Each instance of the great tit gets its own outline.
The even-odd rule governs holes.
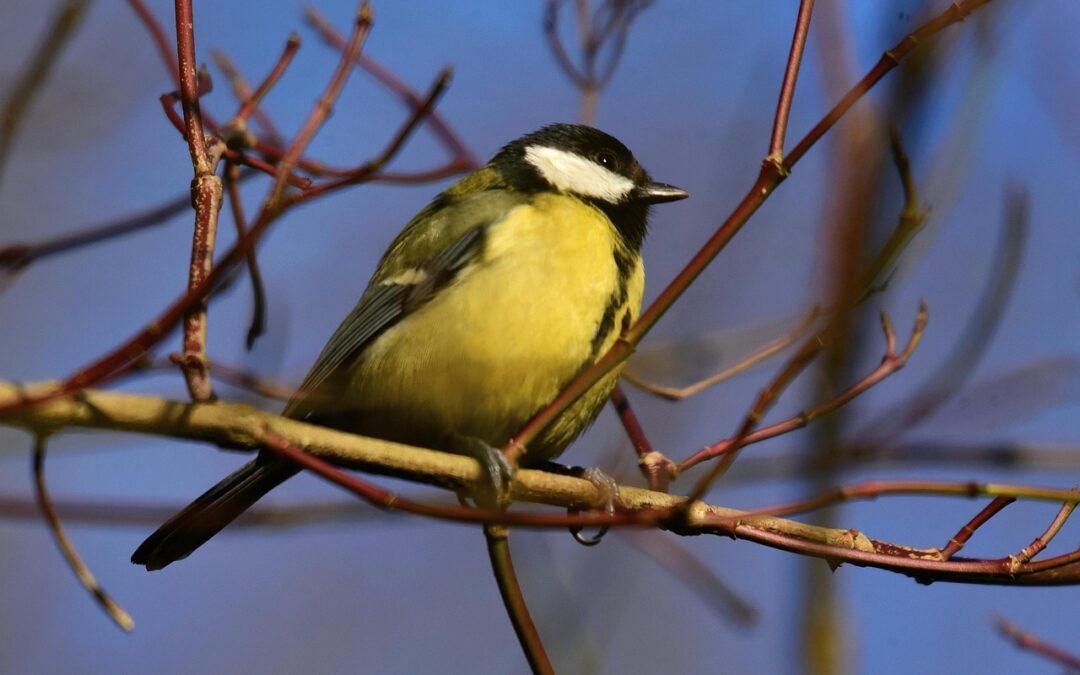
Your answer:
[[[457,453],[476,454],[476,448],[500,448],[577,375],[603,355],[640,311],[644,280],[641,253],[650,205],[689,197],[685,190],[653,181],[622,142],[592,127],[554,123],[507,144],[485,165],[440,194],[407,225],[384,254],[359,301],[330,338],[283,415],[363,435]],[[154,571],[190,554],[273,488],[299,471],[294,464],[266,451],[217,484],[161,526],[134,553],[131,561]],[[618,368],[607,374],[531,442],[522,460],[524,464],[553,459],[595,419],[619,377]]]

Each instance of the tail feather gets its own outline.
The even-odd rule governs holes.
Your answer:
[[[298,467],[287,460],[259,457],[225,478],[167,521],[145,540],[132,555],[131,561],[151,571],[161,569],[171,563],[186,557],[220,531],[272,489],[298,472]]]

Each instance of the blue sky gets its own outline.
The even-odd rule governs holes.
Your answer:
[[[362,511],[356,522],[226,533],[183,563],[151,576],[126,562],[149,526],[71,525],[74,540],[101,581],[136,618],[135,634],[121,635],[77,587],[40,521],[0,517],[0,672],[32,672],[522,672],[526,669],[490,578],[481,534],[469,528]],[[961,332],[987,276],[1000,229],[1004,187],[1021,184],[1031,197],[1030,231],[1015,292],[973,383],[1039,364],[1037,374],[959,401],[918,430],[919,438],[976,444],[1011,441],[1069,445],[1076,441],[1078,289],[1075,192],[1080,146],[1075,121],[1078,77],[1070,33],[1080,14],[1072,2],[996,3],[994,22],[968,21],[942,36],[954,46],[933,86],[911,159],[930,221],[887,292],[877,299],[905,330],[921,297],[932,315],[923,344],[904,371],[856,402],[850,420],[876,419],[932,377]],[[647,300],[659,292],[750,186],[764,154],[796,4],[669,1],[648,8],[630,35],[623,62],[600,101],[597,125],[622,139],[656,178],[688,189],[694,198],[656,209],[646,250]],[[514,542],[523,585],[554,656],[567,672],[797,672],[802,569],[823,563],[740,542],[702,537],[681,541],[762,614],[758,627],[742,630],[716,615],[698,596],[617,538],[584,550],[562,533],[523,533]],[[185,191],[191,170],[186,148],[161,115],[157,96],[171,87],[147,37],[124,3],[97,3],[31,114],[0,188],[0,242],[35,240],[152,206]],[[456,76],[439,109],[479,158],[544,123],[575,119],[578,95],[555,66],[541,34],[542,3],[458,3],[381,1],[366,51],[420,90],[448,63]],[[278,224],[259,250],[270,296],[270,332],[250,355],[242,348],[251,297],[243,283],[212,305],[210,354],[295,383],[363,288],[383,247],[445,183],[414,187],[364,185],[297,211]],[[33,265],[0,295],[0,377],[29,380],[63,376],[128,336],[184,287],[191,223],[185,215],[148,232]],[[853,672],[1057,672],[998,637],[990,624],[994,612],[1074,651],[1076,590],[916,584],[903,576],[845,566],[831,576],[844,618],[845,650]],[[821,298],[827,274],[823,235],[836,168],[827,142],[812,152],[648,339],[658,343],[792,316]],[[244,460],[202,445],[81,431],[60,436],[50,446],[49,478],[54,495],[180,505]],[[299,29],[305,45],[265,105],[284,130],[295,130],[331,71],[334,57],[303,24],[299,5],[292,3],[196,3],[198,58],[221,47],[254,79],[272,64],[290,30]],[[778,365],[773,363],[678,406],[629,392],[654,443],[677,458],[731,433],[755,393]],[[902,497],[844,506],[837,521],[881,538],[921,546],[940,546],[983,502]],[[372,156],[403,118],[399,103],[369,79],[356,74],[311,152],[342,164]],[[918,2],[844,4],[854,73],[861,73],[918,21]],[[846,476],[995,480],[1067,488],[1078,482],[1074,463],[1044,471],[966,467],[864,467]],[[8,0],[0,10],[0,85],[7,86],[45,25],[48,3]],[[1029,544],[1057,509],[1046,504],[1014,506],[972,540],[971,554],[1003,555]],[[788,138],[798,139],[832,103],[822,71],[823,37],[812,29]],[[564,457],[570,463],[603,465],[636,479],[615,415],[607,413]],[[784,480],[752,481],[736,467],[711,500],[738,508],[762,505],[800,495],[800,486]],[[30,496],[26,435],[0,427],[0,494]],[[273,506],[348,499],[314,478],[301,476],[266,499]],[[425,168],[442,158],[424,131],[408,144],[394,168]],[[806,433],[749,449],[742,460],[787,454],[810,441]],[[183,398],[179,378],[155,376],[128,386]],[[317,6],[339,26],[347,26],[353,5],[329,0]],[[222,117],[233,107],[222,77],[206,105]],[[813,386],[790,391],[773,417],[799,410]],[[863,104],[880,108],[888,101],[892,77]],[[1075,527],[1067,527],[1050,551],[1063,553],[1076,540]],[[894,192],[879,206],[886,223],[900,204]],[[869,342],[859,373],[877,361],[877,342]],[[244,188],[250,212],[267,186]],[[171,4],[157,1],[153,9],[170,26]]]

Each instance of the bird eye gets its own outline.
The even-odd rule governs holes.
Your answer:
[[[617,171],[618,169],[617,157],[612,152],[604,150],[605,151],[599,151],[594,157],[594,161],[598,164],[613,171]]]

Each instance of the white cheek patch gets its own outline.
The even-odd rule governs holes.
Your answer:
[[[560,190],[616,203],[626,198],[634,188],[633,182],[629,179],[605,168],[588,159],[574,153],[554,148],[533,145],[526,148],[525,157],[549,183]]]

